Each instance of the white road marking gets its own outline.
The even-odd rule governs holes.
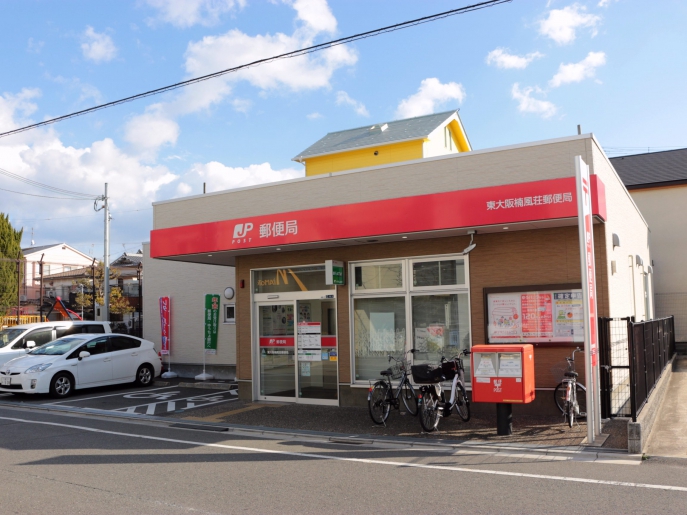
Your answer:
[[[92,397],[80,398],[73,398],[68,400],[58,401],[48,403],[40,404],[43,405],[54,405],[69,402],[75,402],[84,401],[103,398],[117,396],[121,396],[122,394],[121,392],[119,393]],[[176,388],[179,386],[169,386],[165,387],[161,387],[159,388],[142,390],[138,392],[131,392],[133,393],[148,392],[167,389],[172,388]]]
[[[615,486],[683,492],[687,492],[687,487],[606,480],[538,474],[512,472],[496,470],[475,469],[443,465],[434,465],[360,458],[351,458],[310,453],[267,449],[192,441],[135,434],[98,429],[85,426],[79,426],[52,422],[38,421],[9,417],[0,417],[0,420],[5,420],[22,423],[44,425],[81,430],[90,432],[180,444],[240,451],[315,459],[389,466],[400,468],[412,468],[459,472],[476,474],[515,477],[600,485],[607,486]]]
[[[163,400],[159,402],[147,403],[138,405],[113,409],[108,411],[135,413],[137,408],[146,408],[146,415],[154,415],[158,405],[162,405],[166,404],[166,412],[176,411],[176,402],[187,401],[187,405],[182,410],[208,406],[223,402],[228,402],[235,401],[238,399],[226,397],[224,392],[220,393],[211,393],[203,395],[195,395],[190,397],[175,399],[173,401]],[[198,407],[196,403],[202,403]]]

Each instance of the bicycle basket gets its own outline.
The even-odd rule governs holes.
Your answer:
[[[418,384],[425,384],[441,382],[443,376],[445,375],[441,367],[438,367],[434,365],[426,364],[421,364],[419,365],[412,365],[411,370],[414,382]]]
[[[457,373],[457,364],[453,361],[447,361],[441,364],[442,375],[444,375],[447,381],[452,381]]]
[[[403,374],[403,370],[400,364],[394,364],[396,365],[391,366],[389,370],[391,371],[391,379],[396,380],[396,379],[400,379]]]

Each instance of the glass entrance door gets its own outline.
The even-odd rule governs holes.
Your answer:
[[[260,303],[257,306],[259,349],[260,377],[260,396],[283,398],[279,400],[296,400],[295,351],[294,308],[294,302],[274,304]]]
[[[303,402],[332,403],[336,404],[338,400],[338,357],[336,315],[335,300],[308,299],[296,301],[297,327],[296,333],[297,347],[297,373],[298,401]]]

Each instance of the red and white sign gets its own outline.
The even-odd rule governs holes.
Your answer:
[[[161,342],[162,340],[161,354],[166,355],[170,354],[171,337],[170,333],[171,321],[171,306],[170,297],[159,297],[161,328]]]
[[[580,157],[576,165],[578,186],[579,221],[580,241],[582,264],[582,288],[585,313],[588,321],[587,328],[590,345],[590,351],[593,368],[598,365],[598,343],[597,318],[598,314],[595,278],[595,266],[593,232],[593,218],[591,200],[591,185],[589,168]]]
[[[328,207],[155,230],[151,231],[151,256],[155,258],[171,256],[236,250],[397,234],[421,232],[556,219],[576,218],[577,210],[574,177],[456,191]],[[604,184],[594,175],[591,180],[591,197],[594,214],[606,220]]]
[[[261,347],[294,347],[294,336],[270,336],[268,337],[260,337],[259,342]]]

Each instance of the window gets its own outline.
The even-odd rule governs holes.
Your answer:
[[[471,344],[468,257],[454,255],[403,259],[392,261],[377,261],[350,263],[351,274],[354,279],[354,287],[351,296],[351,307],[353,351],[353,381],[365,385],[371,380],[378,378],[381,371],[389,367],[387,355],[391,354],[397,357],[412,349],[416,349],[415,354],[408,356],[412,363],[438,363],[441,357],[451,358]],[[466,376],[469,381],[469,363],[466,363]]]
[[[378,378],[380,371],[388,368],[388,354],[397,355],[405,351],[406,343],[406,320],[405,297],[378,297],[376,298],[359,298],[354,300],[353,318],[354,322],[354,339],[356,380],[369,380]]]
[[[334,289],[334,286],[325,284],[325,269],[324,265],[317,265],[313,266],[295,267],[290,268],[259,270],[253,271],[252,281],[252,285],[254,293],[273,293],[306,291],[325,290]]]
[[[421,287],[444,286],[456,286],[465,284],[465,262],[462,257],[461,259],[422,261],[414,261],[412,265],[412,285],[414,289]]]
[[[51,273],[51,265],[49,264],[44,264],[43,267],[43,275],[50,275]]]
[[[235,305],[236,304],[233,303],[229,304],[224,304],[224,323],[227,324],[234,324],[235,322]]]
[[[132,349],[140,347],[141,343],[140,341],[133,338],[128,337],[124,336],[113,336],[109,338],[113,353],[115,351],[120,351]]]
[[[353,269],[355,282],[354,287],[356,291],[390,290],[403,288],[404,284],[403,278],[404,272],[402,262],[391,262],[389,263],[372,263],[355,265]]]
[[[39,347],[49,342],[53,341],[53,335],[52,328],[47,329],[38,329],[33,331],[29,333],[13,346],[13,349],[17,349],[26,348],[27,342],[32,341],[34,342],[36,347]]]
[[[72,267],[70,266],[64,266],[64,272],[67,272],[72,270]]]
[[[86,351],[93,355],[101,354],[111,352],[110,344],[109,343],[108,338],[99,338],[88,342],[79,350]]]

